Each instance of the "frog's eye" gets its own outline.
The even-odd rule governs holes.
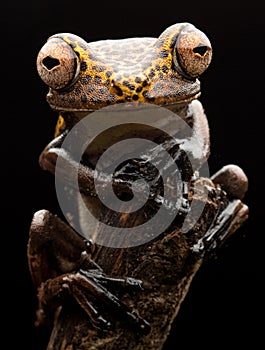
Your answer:
[[[210,42],[206,35],[202,32],[198,30],[194,29],[181,32],[178,36],[174,51],[173,57],[175,68],[183,75],[188,78],[194,79],[202,74],[206,70],[209,65],[211,61],[212,55],[212,50]]]
[[[71,85],[75,81],[80,69],[79,58],[70,46],[66,42],[59,38],[51,38],[41,49],[38,55],[37,60],[37,69],[40,76],[43,81],[50,87],[57,90],[65,88]]]

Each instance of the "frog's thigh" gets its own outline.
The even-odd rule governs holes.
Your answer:
[[[86,245],[84,241],[74,230],[55,215],[46,210],[40,210],[34,214],[30,227],[28,247],[28,261],[33,281],[36,287],[49,278],[53,278],[63,273],[71,272],[79,262],[82,251],[86,250]]]
[[[248,188],[248,180],[246,175],[242,169],[238,166],[233,164],[229,164],[220,169],[217,173],[214,174],[211,178],[214,183],[218,184],[226,191],[228,195],[234,198],[242,199],[244,196]]]

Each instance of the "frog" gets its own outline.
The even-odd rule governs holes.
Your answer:
[[[174,24],[165,29],[157,38],[149,37],[139,37],[120,39],[108,39],[90,42],[72,33],[60,33],[50,36],[37,55],[37,70],[41,79],[48,87],[47,101],[53,111],[59,113],[53,140],[48,144],[40,155],[39,162],[43,169],[55,175],[57,156],[62,157],[65,167],[62,171],[66,185],[71,188],[71,168],[78,168],[79,188],[91,209],[101,213],[102,209],[94,185],[94,178],[98,176],[95,169],[98,147],[87,149],[80,164],[68,150],[62,148],[65,138],[80,120],[91,113],[113,106],[129,104],[130,108],[145,105],[162,107],[175,113],[191,126],[191,134],[178,145],[175,159],[181,169],[181,173],[189,189],[200,181],[212,193],[217,209],[211,226],[197,237],[189,238],[193,253],[201,257],[207,249],[212,250],[227,237],[237,230],[248,217],[248,208],[242,201],[248,188],[248,178],[240,167],[234,164],[227,165],[208,179],[201,178],[199,174],[200,168],[207,160],[210,154],[210,141],[208,121],[199,98],[201,94],[200,77],[208,67],[212,59],[212,48],[209,38],[191,23],[185,22]],[[115,322],[123,321],[126,334],[126,324],[143,336],[155,337],[152,328],[152,318],[148,312],[149,319],[142,317],[139,312],[126,304],[131,304],[128,290],[139,295],[150,286],[150,282],[139,271],[133,276],[117,275],[110,269],[104,270],[99,264],[105,259],[99,256],[99,249],[93,240],[82,237],[76,230],[50,211],[43,209],[34,214],[31,222],[28,247],[28,260],[33,283],[37,291],[39,306],[37,312],[36,325],[46,324],[52,320],[67,298],[72,298],[85,313],[93,329],[109,330]],[[119,178],[112,185],[123,194],[130,193],[132,183],[127,179]],[[133,133],[155,140],[161,136],[153,128],[144,130],[142,126]],[[184,218],[190,211],[187,189],[181,196],[181,214]],[[136,166],[129,163],[123,167],[123,176],[126,172],[143,170],[142,162]],[[122,132],[122,138],[129,137],[132,127],[125,126]],[[188,166],[186,152],[196,165],[195,169]],[[110,141],[100,139],[101,150],[108,147]],[[200,140],[201,150],[195,149],[194,142],[195,137]],[[155,240],[155,247],[159,240],[165,242],[166,233]],[[163,139],[164,145],[172,147],[168,139]],[[110,259],[117,258],[116,252],[112,252]],[[118,142],[120,136],[114,134],[114,140]],[[168,228],[167,233],[173,232],[174,228]],[[131,349],[139,348],[133,344]],[[122,221],[122,215],[117,219]],[[188,289],[187,284],[183,291]]]

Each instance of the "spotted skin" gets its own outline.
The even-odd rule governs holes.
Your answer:
[[[88,50],[82,51],[79,42],[72,42],[71,37],[62,37],[66,41],[72,46],[75,52],[79,52],[81,60],[80,77],[79,81],[73,87],[71,99],[66,101],[68,109],[72,104],[75,108],[82,109],[86,107],[89,101],[89,107],[96,108],[99,106],[128,101],[149,102],[155,102],[155,95],[169,99],[175,99],[179,91],[177,87],[178,80],[173,78],[175,73],[170,72],[172,64],[172,59],[169,51],[161,50],[153,50],[155,39],[147,38],[137,38],[118,40],[109,40],[92,43],[87,45]],[[61,106],[65,105],[64,102],[64,96],[59,93],[58,98],[61,96]],[[127,53],[124,56],[121,62],[121,52]],[[86,53],[90,48],[94,55]],[[198,88],[195,82],[194,93]]]
[[[197,78],[187,79],[174,67],[174,55],[176,55],[176,43],[179,36],[183,31],[198,31],[193,25],[186,23],[173,25],[164,31],[158,38],[134,38],[114,40],[104,40],[88,43],[76,35],[65,33],[53,35],[50,39],[60,39],[70,46],[78,58],[80,66],[78,78],[69,88],[58,90],[51,88],[47,98],[52,108],[58,110],[95,110],[111,104],[133,101],[163,105],[192,99],[200,94],[200,83]]]

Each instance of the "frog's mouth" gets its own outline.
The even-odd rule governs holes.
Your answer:
[[[132,80],[128,80],[129,86],[131,86],[131,91],[127,86],[123,86],[121,82],[114,80],[107,86],[102,82],[97,84],[93,82],[89,84],[85,85],[81,81],[77,81],[73,86],[66,90],[63,89],[57,90],[50,88],[49,92],[47,95],[47,100],[53,110],[64,112],[63,111],[75,112],[79,111],[92,112],[111,105],[126,103],[144,103],[167,107],[171,109],[174,105],[178,107],[188,103],[200,96],[200,83],[199,79],[189,80],[171,75],[162,79],[157,79],[148,81],[146,86],[137,87],[129,82]]]
[[[88,102],[86,106],[78,105],[73,107],[66,105],[64,97],[62,100],[59,96],[55,97],[53,93],[49,92],[47,96],[47,100],[51,108],[55,111],[62,112],[62,113],[69,112],[74,112],[77,116],[81,116],[85,113],[89,113],[97,111],[102,108],[107,107],[113,105],[119,104],[122,102],[116,101],[102,100],[100,103]],[[123,103],[129,103],[133,106],[137,106],[142,103],[150,104],[167,108],[172,111],[177,111],[182,108],[186,106],[194,100],[198,99],[201,95],[201,90],[183,98],[166,98],[162,97],[154,98],[148,98],[144,101],[135,101],[131,98],[127,97],[127,98]]]

